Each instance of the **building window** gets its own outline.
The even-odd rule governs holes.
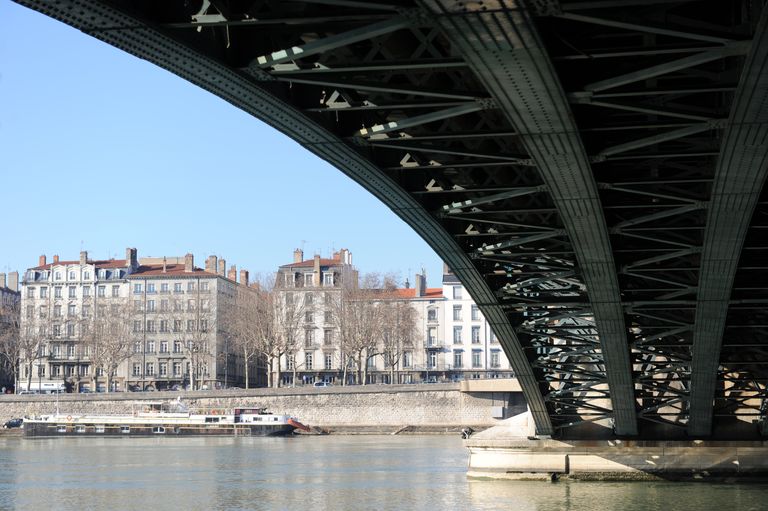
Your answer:
[[[166,333],[169,331],[168,326],[168,320],[161,320],[160,323],[160,332],[165,333]]]
[[[62,315],[62,309],[61,305],[55,305],[54,308],[54,317],[61,317]]]
[[[331,354],[325,354],[324,359],[325,364],[324,365],[325,370],[331,370],[332,368],[333,355]]]
[[[437,309],[435,308],[429,308],[427,312],[427,320],[430,321],[437,321]]]
[[[56,286],[54,289],[54,297],[57,298],[62,298],[62,287],[60,286]]]
[[[27,289],[27,298],[33,299],[35,295],[35,288],[33,287],[31,287]]]
[[[473,304],[471,307],[471,320],[474,321],[479,321],[480,319],[479,309],[478,306]]]
[[[136,341],[134,344],[134,353],[141,353],[142,344],[141,341]]]
[[[206,319],[201,319],[200,322],[200,331],[203,332],[207,332],[207,323],[208,323]]]
[[[168,311],[169,309],[169,300],[167,299],[162,299],[160,303],[160,310],[163,311]]]
[[[182,329],[182,320],[176,319],[175,318],[173,325],[173,331],[176,332],[180,332]]]
[[[90,287],[88,286],[84,286],[82,289],[82,296],[85,297],[90,297]]]
[[[155,351],[155,341],[154,341],[151,340],[146,342],[146,353],[154,353]]]
[[[427,364],[428,368],[433,369],[436,367],[437,363],[437,354],[433,352],[429,352],[427,360]]]
[[[71,298],[76,298],[76,287],[74,286],[69,286],[68,289],[68,297]]]
[[[136,294],[141,294],[142,292],[142,284],[140,283],[135,283],[133,287],[133,293]]]
[[[209,283],[206,281],[204,281],[200,283],[200,291],[208,291],[209,289]]]
[[[376,365],[376,359],[375,355],[373,356],[369,356],[366,361],[366,365],[368,369],[375,369]]]
[[[76,280],[76,273],[74,271],[70,271],[69,274],[69,280],[73,280],[72,281]]]
[[[147,320],[146,323],[146,331],[149,332],[154,332],[155,330],[155,324],[154,320]]]
[[[133,363],[132,370],[132,375],[135,376],[141,376],[141,364],[139,363]]]
[[[206,311],[208,311],[210,307],[209,303],[210,303],[208,299],[204,299],[202,300],[201,301],[201,310]]]
[[[287,370],[293,370],[295,366],[295,360],[294,355],[288,355],[286,358],[286,366]]]
[[[98,297],[105,297],[106,295],[106,286],[98,286],[97,291],[97,293]]]
[[[193,299],[189,299],[187,305],[187,311],[194,311],[195,309],[195,300]]]
[[[334,276],[332,272],[327,272],[323,273],[323,285],[327,287],[335,285],[334,284],[334,280],[333,278]]]
[[[306,293],[304,297],[304,302],[306,307],[312,306],[314,301],[314,297],[312,293]]]
[[[67,323],[66,327],[67,335],[70,338],[75,336],[75,324],[73,323]]]
[[[160,362],[159,365],[159,376],[164,377],[168,376],[168,364],[165,362]]]
[[[187,320],[187,331],[189,332],[193,332],[195,329],[195,321],[193,320]]]
[[[328,310],[327,310],[325,311],[324,312],[324,320],[325,324],[331,324],[333,321],[333,316],[332,311]]]
[[[51,368],[51,376],[53,377],[57,377],[61,376],[61,366],[57,365],[52,365]]]
[[[146,365],[146,373],[144,373],[148,376],[153,376],[154,374],[155,367],[153,362],[147,362]]]
[[[188,282],[187,285],[187,291],[190,292],[194,292],[195,290],[195,283],[193,282]]]
[[[169,284],[167,283],[161,283],[161,293],[165,294],[169,293]]]
[[[480,335],[480,327],[478,326],[472,326],[471,333],[471,342],[475,344],[476,344],[481,342]]]
[[[462,327],[460,326],[454,326],[453,329],[453,343],[456,344],[461,344],[462,342]]]
[[[34,306],[30,305],[29,304],[26,308],[26,318],[28,319],[32,319],[34,315]]]
[[[437,332],[437,328],[431,326],[428,330],[428,335],[427,340],[428,342],[428,346],[432,346],[437,344],[437,338],[436,340]]]
[[[408,351],[404,351],[403,354],[402,362],[404,368],[408,368],[412,367],[412,352]]]
[[[169,349],[169,346],[168,341],[161,341],[160,344],[160,353],[168,353]]]
[[[68,316],[70,317],[74,317],[76,314],[76,305],[72,304],[68,305]]]
[[[57,271],[56,273],[55,271],[55,280],[61,280],[61,272]]]
[[[492,350],[491,353],[490,362],[490,366],[493,368],[499,368],[500,366],[500,358],[499,351],[497,350]]]
[[[179,362],[174,362],[173,365],[173,375],[176,376],[180,376],[181,374],[181,363]]]
[[[456,321],[461,321],[462,319],[462,306],[460,305],[454,305],[453,308],[453,320]]]
[[[182,345],[181,341],[176,340],[173,344],[173,352],[176,353],[181,353],[182,349]]]
[[[461,368],[463,365],[463,352],[461,351],[454,351],[453,357],[454,361],[454,368]]]
[[[313,323],[314,321],[314,317],[313,312],[309,311],[308,311],[306,312],[305,313],[305,322],[308,323]]]
[[[61,325],[59,324],[54,324],[53,327],[53,336],[56,337],[60,337],[61,335]]]
[[[174,293],[182,293],[183,291],[182,287],[182,283],[174,283]]]
[[[154,312],[155,310],[155,300],[147,300],[146,308],[147,312]]]
[[[90,280],[90,272],[86,271],[83,274],[83,279],[86,280]]]
[[[305,353],[305,369],[309,371],[313,370],[313,354],[311,353]]]
[[[117,285],[113,285],[112,288],[112,297],[119,297],[119,286]]]
[[[147,292],[148,294],[152,294],[156,293],[156,288],[154,283],[147,283]]]
[[[75,347],[73,344],[69,344],[66,348],[68,358],[74,358],[75,356]]]
[[[478,350],[473,350],[472,355],[472,367],[474,368],[478,368],[482,367],[481,359],[482,357],[482,352]]]
[[[181,300],[174,300],[173,305],[173,310],[178,312],[183,310],[183,304]]]
[[[285,274],[284,275],[284,279],[285,287],[294,287],[294,278],[292,273],[287,273]]]
[[[312,346],[314,339],[314,330],[312,329],[309,329],[305,330],[305,345],[308,347]]]
[[[493,343],[498,342],[496,336],[492,330],[490,330],[489,334],[490,338],[490,342]]]
[[[39,297],[42,299],[48,298],[47,297],[47,287],[41,287],[40,289],[40,293]]]
[[[452,291],[453,295],[453,299],[462,299],[462,287],[460,286],[453,286],[453,290]]]
[[[333,330],[331,329],[325,329],[323,333],[324,333],[323,340],[325,346],[330,346],[333,342]]]
[[[305,287],[309,287],[313,286],[313,280],[314,274],[312,273],[305,273],[304,276],[304,285]]]

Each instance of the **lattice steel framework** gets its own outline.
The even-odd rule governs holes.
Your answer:
[[[768,269],[765,263],[768,204],[764,192],[768,126],[766,13],[760,1],[571,0],[487,1],[425,0],[274,0],[124,1],[18,0],[24,4],[184,77],[270,124],[355,179],[419,232],[461,279],[499,337],[522,385],[540,434],[563,434],[584,430],[585,423],[610,419],[617,435],[653,437],[761,435],[766,396]]]

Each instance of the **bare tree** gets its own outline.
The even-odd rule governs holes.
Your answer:
[[[223,314],[223,323],[222,330],[232,344],[233,348],[239,352],[244,366],[245,387],[250,388],[250,368],[253,363],[258,361],[259,356],[265,354],[265,345],[272,318],[264,314],[264,307],[263,303],[269,294],[261,293],[257,288],[243,288],[238,290],[237,299],[227,307]]]
[[[275,323],[273,336],[274,342],[272,349],[272,359],[277,362],[276,387],[279,383],[281,370],[280,361],[283,355],[290,357],[292,361],[293,381],[295,386],[297,369],[300,365],[296,359],[296,355],[301,347],[300,338],[304,323],[304,317],[306,310],[306,305],[297,292],[289,291],[277,292],[273,290],[270,306]],[[265,309],[265,314],[269,313]]]
[[[22,354],[21,329],[20,302],[3,304],[0,308],[0,357],[2,357],[2,365],[5,371],[10,374],[14,382],[18,381],[19,364]]]
[[[124,304],[112,303],[109,311],[106,310],[106,306],[99,307],[93,317],[85,317],[80,322],[80,335],[82,354],[89,360],[93,373],[94,391],[98,385],[98,377],[102,374],[106,380],[105,392],[110,392],[112,388],[112,379],[119,365],[132,355],[133,339],[129,326],[131,322],[131,313],[127,306],[120,306]]]
[[[405,351],[413,347],[417,334],[416,311],[406,302],[399,300],[382,302],[382,344],[381,351],[384,357],[385,368],[389,370],[391,383],[395,383],[395,370],[399,365]]]

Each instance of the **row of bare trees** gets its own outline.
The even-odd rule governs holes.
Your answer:
[[[293,371],[293,381],[296,382],[296,373],[305,364],[297,357],[305,347],[304,331],[315,327],[306,321],[307,313],[322,311],[327,322],[334,326],[334,345],[336,361],[344,384],[352,378],[356,383],[364,384],[368,379],[368,359],[377,356],[382,356],[392,382],[395,378],[395,371],[402,363],[403,352],[412,348],[416,338],[416,312],[408,303],[397,296],[393,279],[370,273],[364,277],[360,285],[343,287],[324,294],[326,301],[321,309],[306,300],[306,294],[268,284],[261,286],[257,294],[241,295],[234,306],[229,308],[226,318],[226,331],[248,369],[260,357],[266,362],[269,387],[280,386],[283,369]],[[289,361],[289,367],[283,367],[283,361]]]

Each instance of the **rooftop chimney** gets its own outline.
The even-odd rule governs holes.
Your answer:
[[[241,269],[240,272],[240,284],[244,286],[248,286],[249,284],[249,273],[246,269]]]
[[[125,263],[126,267],[131,268],[138,268],[137,249],[135,248],[126,248],[126,252]]]
[[[58,255],[54,255],[53,258],[53,262],[54,264],[58,264],[59,262],[59,257]]]
[[[16,271],[8,273],[8,288],[15,292],[19,292],[19,273]]]
[[[187,253],[184,258],[185,264],[184,262],[185,266],[184,271],[188,273],[192,272],[194,268],[194,258],[193,254],[189,253]]]
[[[414,285],[415,293],[415,297],[419,297],[424,296],[425,292],[425,282],[424,275],[416,273],[415,276]]]
[[[45,266],[46,264],[46,257],[45,255],[41,255],[40,257],[39,255],[39,265],[37,266]]]
[[[233,282],[237,282],[237,272],[236,265],[232,265],[229,270],[228,273],[227,278]]]
[[[218,260],[218,275],[225,277],[226,275],[226,262],[224,258]]]
[[[218,257],[215,255],[211,255],[210,258],[211,261],[210,270],[211,273],[215,274],[217,273]]]
[[[0,273],[0,289],[5,288],[6,286],[6,274],[4,273]]]
[[[163,260],[162,274],[163,273],[167,273],[167,259],[164,255]]]
[[[87,251],[81,251],[80,254],[80,265],[83,266],[87,264]]]
[[[319,287],[321,282],[320,259],[320,255],[315,253],[314,257],[313,278],[313,284],[315,287]]]
[[[295,263],[299,263],[303,261],[303,250],[298,248],[294,250],[294,258],[293,262]]]

